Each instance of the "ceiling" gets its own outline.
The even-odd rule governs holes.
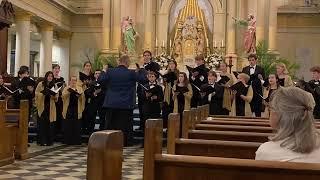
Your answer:
[[[103,0],[48,0],[54,3],[67,9],[73,13],[78,14],[102,14],[102,4]]]

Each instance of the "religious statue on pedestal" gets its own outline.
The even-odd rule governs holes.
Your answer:
[[[173,52],[173,56],[176,60],[180,60],[182,55],[182,43],[183,39],[182,37],[182,33],[183,32],[179,31],[177,32],[177,36],[174,41],[173,48],[174,48],[173,50],[174,54]]]
[[[247,23],[248,21],[248,26],[246,32],[245,31],[244,45],[246,52],[246,53],[251,54],[255,54],[256,52],[256,21],[254,16],[253,15],[249,15],[248,18]]]
[[[205,46],[205,37],[203,31],[203,29],[200,23],[197,28],[197,34],[196,45],[196,49],[195,51],[197,55],[202,55],[204,54]]]
[[[133,26],[133,19],[128,16],[124,18],[121,24],[122,34],[124,46],[124,52],[128,54],[134,54],[135,52],[135,42],[136,38],[138,35]]]
[[[246,26],[247,28],[244,35],[244,44],[245,52],[248,54],[255,54],[256,52],[256,22],[255,17],[251,14],[249,14],[247,20],[239,20],[233,17],[234,21],[235,19],[236,24],[238,24],[241,26]]]

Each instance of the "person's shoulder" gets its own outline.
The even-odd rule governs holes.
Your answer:
[[[256,152],[256,160],[260,160],[269,159],[269,155],[267,154],[270,154],[274,150],[279,148],[280,147],[278,143],[271,141],[267,142],[266,142],[260,145]]]

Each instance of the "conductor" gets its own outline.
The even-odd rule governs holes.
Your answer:
[[[106,129],[111,130],[122,130],[124,137],[124,145],[127,146],[132,144],[132,139],[133,117],[133,113],[135,98],[135,90],[137,81],[143,81],[145,77],[143,75],[143,69],[135,71],[128,69],[130,62],[129,56],[124,56],[120,57],[118,67],[114,68],[108,69],[108,71],[103,71],[99,79],[99,84],[105,84],[107,87],[105,94],[105,99],[103,105],[104,108],[106,108]]]

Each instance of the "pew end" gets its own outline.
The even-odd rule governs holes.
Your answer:
[[[87,180],[121,180],[122,172],[123,150],[123,133],[120,131],[100,131],[94,133],[90,136],[88,145],[87,166]]]
[[[10,134],[9,128],[6,127],[5,119],[6,103],[5,101],[0,101],[0,166],[1,166],[13,163],[14,161],[13,146],[10,140],[10,138],[8,138],[9,132]]]
[[[167,144],[167,153],[170,154],[175,154],[175,140],[180,137],[180,115],[177,113],[170,113],[168,119],[168,127]]]

